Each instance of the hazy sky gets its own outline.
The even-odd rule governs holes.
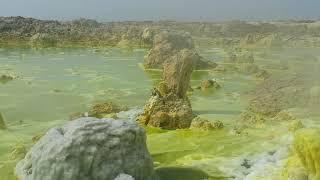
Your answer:
[[[271,20],[280,19],[307,18],[320,19],[320,0],[0,0],[0,16],[25,16],[46,19],[73,19],[81,17],[96,19],[104,21],[133,20],[158,20],[162,19],[179,20],[219,20],[242,19],[264,19]]]

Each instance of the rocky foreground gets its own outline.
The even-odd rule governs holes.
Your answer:
[[[319,161],[320,143],[318,138],[320,134],[318,129],[300,129],[295,132],[292,149],[290,140],[285,143],[283,148],[272,152],[263,153],[257,156],[252,156],[244,157],[238,165],[232,172],[226,173],[231,176],[212,177],[200,170],[189,168],[172,168],[168,167],[154,169],[152,159],[146,147],[146,138],[145,131],[133,120],[120,120],[88,118],[81,118],[70,122],[63,126],[54,128],[49,131],[32,147],[23,160],[20,161],[16,167],[15,173],[20,180],[40,180],[44,179],[49,180],[62,179],[67,180],[78,179],[76,180],[86,179],[135,180],[133,179],[160,180],[175,179],[181,177],[188,179],[223,179],[227,178],[236,179],[243,179],[259,177],[270,177],[265,174],[270,171],[270,166],[281,172],[280,177],[285,180],[300,179],[307,179],[316,180],[320,178]]]
[[[133,121],[125,120],[102,119],[90,118],[83,118],[69,122],[62,127],[54,128],[47,132],[27,154],[23,160],[19,162],[16,168],[16,174],[20,180],[83,180],[93,179],[96,180],[105,180],[109,179],[124,180],[152,180],[157,179],[153,166],[153,162],[146,146],[146,136],[144,130]]]

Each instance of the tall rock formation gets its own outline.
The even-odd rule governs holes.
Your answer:
[[[152,95],[148,102],[145,106],[143,115],[142,115],[137,119],[146,125],[149,125],[166,129],[170,129],[189,128],[193,117],[192,108],[186,93],[189,87],[189,85],[191,74],[194,68],[195,61],[197,60],[197,54],[194,52],[187,49],[183,49],[178,53],[168,58],[168,59],[164,65],[163,77],[163,81],[159,83],[157,87],[154,88]]]

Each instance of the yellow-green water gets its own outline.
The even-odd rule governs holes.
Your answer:
[[[94,102],[109,100],[117,102],[131,107],[135,106],[142,107],[147,100],[154,82],[161,78],[161,72],[145,72],[138,65],[142,63],[146,50],[138,49],[131,51],[125,51],[118,49],[104,49],[100,50],[86,49],[47,49],[43,50],[23,49],[0,49],[0,72],[11,72],[17,74],[19,78],[9,82],[0,84],[0,111],[4,117],[8,128],[7,130],[0,130],[0,180],[12,179],[13,167],[16,161],[10,160],[11,148],[17,144],[24,144],[29,148],[32,144],[31,138],[46,131],[50,128],[67,122],[70,114],[77,112],[85,112]],[[237,136],[229,132],[238,116],[247,107],[247,100],[244,94],[255,87],[258,81],[251,77],[236,73],[200,72],[194,72],[191,81],[192,86],[197,86],[202,79],[215,78],[222,85],[222,89],[215,91],[194,91],[190,98],[195,113],[212,120],[221,120],[226,127],[222,130],[208,132],[189,130],[166,131],[152,128],[147,128],[148,136],[147,144],[157,166],[183,166],[199,168],[212,175],[222,174],[218,169],[220,161],[246,155],[274,149],[281,145],[278,138],[287,133],[282,127],[273,126],[257,129],[251,129],[247,135]],[[275,53],[267,57],[258,55],[257,61],[268,68],[280,62],[273,57],[280,57]],[[221,61],[224,51],[217,49],[207,49],[200,52],[206,57]]]

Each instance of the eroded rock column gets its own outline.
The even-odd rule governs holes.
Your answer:
[[[156,127],[160,127],[166,129],[170,129],[189,128],[192,120],[193,116],[191,105],[188,98],[186,94],[189,87],[190,78],[193,70],[195,61],[197,61],[199,57],[194,51],[184,49],[169,58],[168,58],[164,64],[163,79],[154,89],[151,97],[148,102],[145,106],[143,115],[142,115],[137,119],[146,125],[150,125]]]

